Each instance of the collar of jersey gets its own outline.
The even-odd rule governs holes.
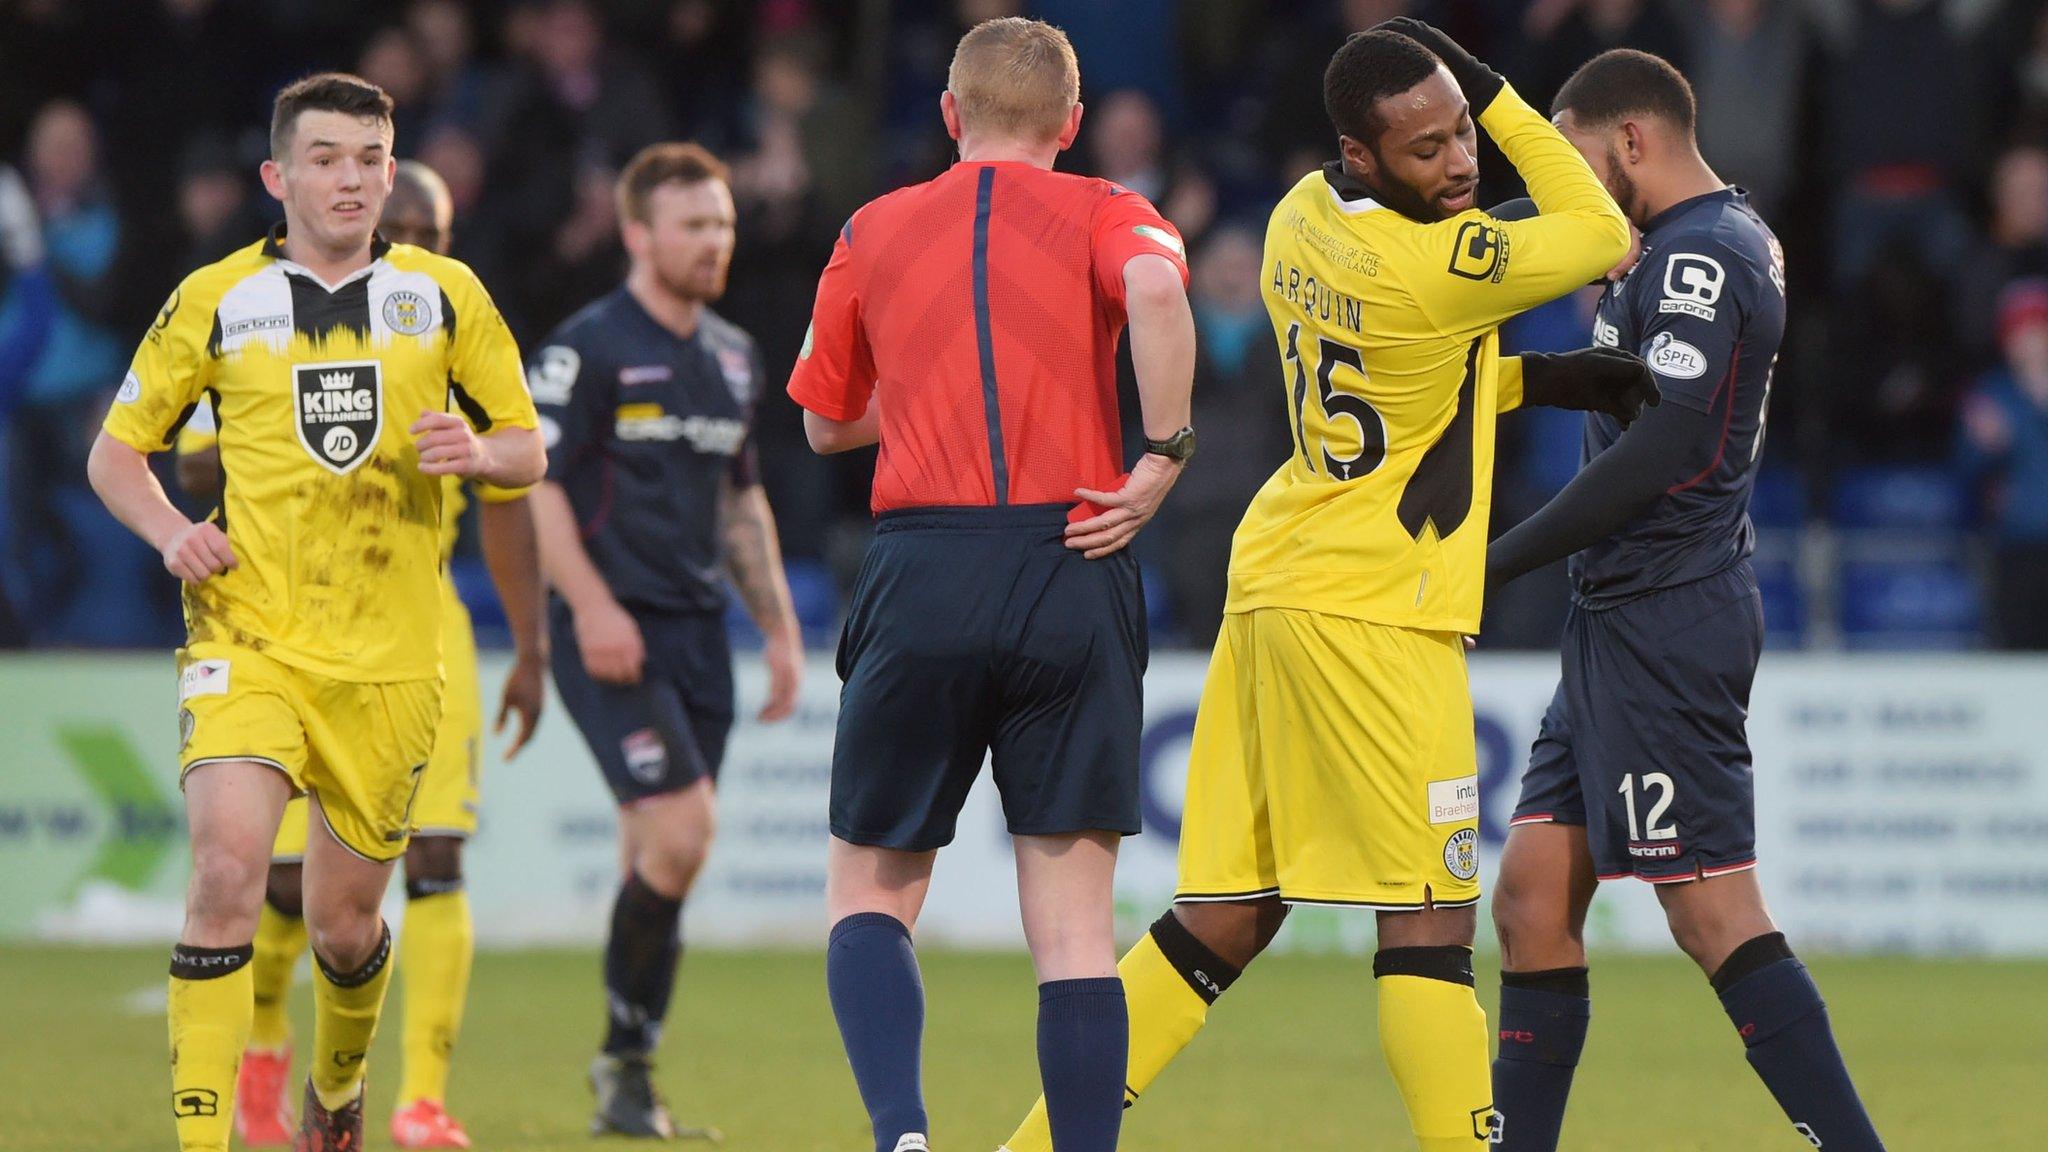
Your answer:
[[[1323,165],[1322,170],[1326,185],[1338,207],[1348,214],[1361,214],[1384,207],[1374,197],[1374,192],[1370,187],[1352,177],[1343,167],[1341,161],[1331,161]]]
[[[330,294],[360,278],[369,275],[377,262],[387,254],[393,245],[379,233],[373,232],[370,264],[331,285],[304,266],[283,256],[282,244],[286,236],[286,224],[279,222],[273,226],[267,234],[261,250],[263,255],[276,261],[282,268],[302,275],[318,284]]]
[[[1641,230],[1646,235],[1657,230],[1674,221],[1695,207],[1714,201],[1728,202],[1747,195],[1744,190],[1734,185],[1730,185],[1689,198],[1669,207],[1649,220]]]

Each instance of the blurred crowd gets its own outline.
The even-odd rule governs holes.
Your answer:
[[[1217,626],[1230,531],[1253,490],[1288,452],[1280,370],[1259,294],[1263,219],[1280,192],[1333,153],[1319,89],[1324,62],[1346,32],[1415,13],[1455,34],[1541,108],[1577,64],[1609,46],[1637,46],[1673,59],[1696,84],[1703,152],[1723,177],[1746,187],[1787,248],[1792,323],[1775,382],[1760,508],[1773,630],[1791,643],[2048,647],[2048,107],[2048,3],[2038,0],[669,0],[12,0],[0,16],[0,644],[153,645],[177,639],[176,601],[157,560],[102,513],[84,483],[83,455],[134,344],[181,275],[254,239],[277,213],[256,179],[272,91],[310,69],[354,69],[396,97],[398,151],[439,169],[457,199],[456,255],[478,269],[529,352],[557,321],[615,284],[623,271],[610,183],[623,161],[652,140],[693,137],[731,161],[741,234],[724,314],[756,335],[776,376],[800,346],[816,276],[846,215],[877,192],[936,174],[951,156],[935,107],[954,40],[972,22],[1022,11],[1065,27],[1081,57],[1086,122],[1064,167],[1117,181],[1151,198],[1190,240],[1199,346],[1196,411],[1202,452],[1142,545],[1160,640],[1204,645]],[[828,596],[865,541],[867,456],[819,460],[805,449],[797,409],[775,392],[759,416],[764,474],[790,556]],[[1498,532],[1558,490],[1577,465],[1578,419],[1536,411],[1504,418],[1495,507]],[[1491,646],[1552,642],[1565,594],[1555,571],[1501,596],[1487,625]],[[1583,293],[1520,318],[1506,333],[1515,348],[1568,348],[1587,341],[1593,301]],[[1521,194],[1510,169],[1489,152],[1483,203]]]

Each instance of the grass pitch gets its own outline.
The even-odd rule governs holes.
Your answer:
[[[1131,1152],[1208,1152],[1412,1149],[1413,1145],[1378,1052],[1369,968],[1356,958],[1277,956],[1261,961],[1218,1005],[1204,1034],[1127,1117],[1123,1147]],[[1814,963],[1850,1064],[1891,1148],[1913,1152],[2040,1147],[2039,1096],[2048,1079],[2048,964],[1874,958]],[[0,1148],[12,1152],[155,1152],[172,1147],[162,1002],[166,949],[9,948],[0,955]],[[817,953],[696,953],[688,956],[658,1075],[682,1122],[717,1124],[733,1152],[866,1152],[865,1118],[837,1043]],[[1680,958],[1605,958],[1594,965],[1596,1017],[1564,1134],[1573,1152],[1799,1152],[1803,1147],[1753,1074],[1705,982]],[[483,1152],[552,1152],[622,1147],[585,1136],[589,1102],[581,1071],[601,1033],[595,954],[538,951],[480,955],[450,1101]],[[935,1139],[943,1152],[991,1152],[1035,1096],[1034,986],[1024,957],[937,952],[924,957],[929,1016],[925,1068]],[[390,1013],[371,1061],[371,1149],[384,1149],[397,1062],[396,1016]],[[1493,1007],[1491,969],[1480,974],[1481,1001]],[[309,989],[294,992],[304,1036]]]

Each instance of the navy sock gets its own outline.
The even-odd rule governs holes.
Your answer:
[[[666,897],[653,890],[635,873],[630,874],[622,887],[614,907],[604,961],[608,1016],[608,1029],[603,1051],[613,1055],[646,1055],[656,1047],[672,994],[681,952],[679,929],[682,900]]]
[[[1121,978],[1113,977],[1059,980],[1041,984],[1037,1031],[1037,1050],[1053,1148],[1058,1152],[1113,1152],[1117,1145],[1124,1103],[1129,1037],[1128,1007]]]
[[[830,934],[827,957],[828,990],[833,1010],[862,1099],[870,1115],[877,1152],[905,1152],[924,1149],[928,1122],[921,1091],[921,1046],[924,1012],[922,980],[909,932],[903,923],[884,913],[870,912],[848,916],[835,924]]]
[[[1584,1045],[1591,1013],[1587,969],[1581,967],[1522,973],[1501,973],[1498,1056],[1492,1066],[1492,1084],[1496,1113],[1494,1142],[1506,1152],[1553,1152],[1558,1146],[1567,1100]]]
[[[1836,1044],[1822,998],[1803,964],[1793,955],[1778,932],[1750,940],[1735,951],[1712,979],[1722,1003],[1744,1042],[1748,1060],[1799,1131],[1814,1147],[1833,1152],[1883,1152],[1884,1146],[1860,1100]]]

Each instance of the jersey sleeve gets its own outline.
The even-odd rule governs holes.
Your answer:
[[[602,418],[610,406],[612,376],[589,368],[577,333],[568,326],[555,332],[537,354],[529,371],[529,384],[543,438],[548,451],[547,479],[559,482],[587,454],[601,447],[607,428]]]
[[[746,406],[744,418],[745,430],[741,443],[731,460],[728,472],[729,480],[735,489],[743,489],[761,484],[757,442],[758,420],[760,400],[758,396]],[[756,345],[750,349],[754,380],[763,381],[767,379],[764,362]]]
[[[456,319],[450,367],[450,385],[463,412],[481,430],[509,427],[536,428],[536,410],[525,385],[518,347],[502,316],[479,280],[465,267],[448,291]]]
[[[1502,220],[1477,209],[1413,230],[1410,273],[1403,279],[1427,320],[1443,334],[1461,334],[1486,330],[1517,314],[1595,281],[1623,260],[1631,241],[1627,220],[1575,147],[1508,87],[1481,115],[1481,124],[1526,182],[1539,214],[1522,220]]]
[[[1125,298],[1125,266],[1135,255],[1150,254],[1166,257],[1178,271],[1184,287],[1190,282],[1183,239],[1175,228],[1142,196],[1118,187],[1104,202],[1096,214],[1091,240],[1097,291],[1122,309]]]
[[[1652,370],[1663,401],[1703,412],[1710,411],[1735,370],[1743,324],[1747,268],[1738,255],[1717,243],[1694,237],[1656,252],[1632,275],[1629,290],[1642,343],[1634,350]]]
[[[803,408],[832,421],[852,421],[864,416],[875,387],[876,371],[863,328],[852,263],[852,247],[859,214],[845,226],[819,282],[812,319],[787,387],[788,394]]]
[[[136,353],[102,426],[108,435],[145,455],[170,448],[179,429],[194,414],[210,381],[212,364],[207,347],[213,322],[212,309],[193,295],[190,281],[176,289],[157,316]]]

